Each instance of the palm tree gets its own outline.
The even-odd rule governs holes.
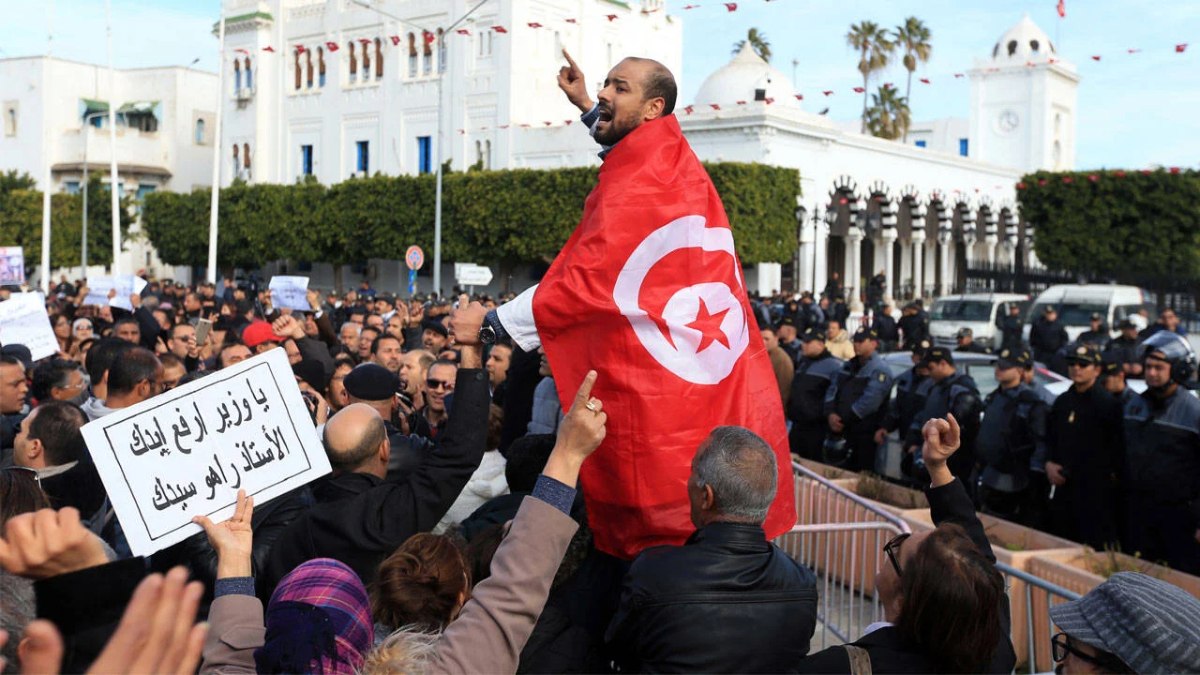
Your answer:
[[[772,54],[770,44],[767,40],[765,35],[761,33],[758,29],[753,27],[748,30],[747,39],[741,40],[735,43],[732,52],[735,55],[739,52],[748,41],[754,51],[765,61],[770,61]]]
[[[905,100],[911,100],[911,80],[918,63],[927,63],[930,57],[932,46],[930,42],[931,32],[922,21],[915,17],[908,17],[903,25],[897,27],[894,32],[895,41],[904,51],[903,64],[908,73]],[[907,137],[907,131],[903,137],[906,143]]]
[[[893,140],[903,137],[907,132],[911,123],[911,115],[906,97],[900,97],[896,88],[885,85],[879,88],[877,93],[871,95],[872,105],[866,112],[866,127],[873,136]]]
[[[865,133],[867,124],[867,87],[870,76],[888,65],[889,57],[896,45],[889,40],[888,32],[872,21],[862,21],[857,24],[852,25],[847,37],[848,44],[860,53],[858,68],[863,78],[863,107],[861,131]]]

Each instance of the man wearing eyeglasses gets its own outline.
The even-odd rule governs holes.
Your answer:
[[[432,435],[435,439],[439,432],[444,429],[448,415],[446,404],[446,396],[454,391],[458,365],[445,360],[439,360],[430,366],[425,383],[426,403],[424,414],[431,427]]]
[[[182,361],[188,373],[198,369],[200,365],[199,354],[200,346],[197,342],[196,331],[194,327],[187,323],[181,323],[176,325],[171,329],[167,342],[168,351]]]

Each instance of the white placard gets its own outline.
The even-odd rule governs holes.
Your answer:
[[[86,284],[89,291],[82,304],[89,305],[107,305],[133,311],[132,304],[129,297],[136,293],[140,294],[147,284],[145,280],[135,275],[121,275],[114,277],[96,277],[87,279]],[[113,290],[117,291],[110,300],[109,293]]]
[[[300,311],[311,311],[311,306],[307,299],[307,294],[309,278],[301,276],[273,276],[270,281],[269,287],[274,308],[279,309],[285,308]]]
[[[233,515],[239,487],[261,504],[330,472],[331,467],[296,383],[284,349],[274,349],[126,409],[122,409],[85,425],[81,430],[132,549],[135,555],[149,555],[203,530],[189,521],[199,513],[219,523]]]
[[[27,347],[35,361],[58,353],[59,346],[46,310],[44,295],[39,292],[12,294],[9,300],[0,303],[0,345],[21,344]]]
[[[19,285],[25,283],[25,267],[23,251],[23,247],[17,246],[13,247],[0,247],[0,285]]]

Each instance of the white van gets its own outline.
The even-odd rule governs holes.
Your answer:
[[[1010,307],[1015,304],[1020,308],[1023,315],[1030,305],[1030,296],[1021,294],[997,293],[982,293],[944,296],[935,300],[930,310],[930,334],[935,346],[954,348],[957,344],[956,335],[961,328],[971,328],[975,342],[992,349],[998,349],[1004,339],[998,325],[1010,311]]]
[[[1081,333],[1090,329],[1090,318],[1093,313],[1101,314],[1113,338],[1119,334],[1115,327],[1124,319],[1136,316],[1140,310],[1145,309],[1150,317],[1154,315],[1154,304],[1150,293],[1138,287],[1106,284],[1083,284],[1079,285],[1058,285],[1050,287],[1039,295],[1027,314],[1023,335],[1028,342],[1031,324],[1038,317],[1043,315],[1045,306],[1052,305],[1057,309],[1059,319],[1066,329],[1070,340],[1075,341]],[[1140,329],[1146,327],[1146,320],[1140,316],[1133,320]]]

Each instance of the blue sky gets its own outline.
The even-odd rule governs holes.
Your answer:
[[[923,19],[932,30],[932,60],[917,73],[932,80],[931,86],[914,84],[912,109],[917,119],[968,115],[968,80],[953,78],[953,73],[967,70],[977,58],[987,57],[996,39],[1026,12],[1054,39],[1061,55],[1075,64],[1083,79],[1080,86],[1077,137],[1077,167],[1200,166],[1200,0],[1066,0],[1067,18],[1059,22],[1052,0],[738,0],[738,12],[727,12],[719,0],[668,0],[669,11],[684,22],[684,51],[681,100],[688,103],[706,76],[729,60],[731,47],[751,27],[758,27],[772,44],[773,64],[791,78],[795,59],[795,79],[809,109],[831,108],[829,115],[839,119],[856,119],[861,102],[850,89],[859,83],[855,55],[844,42],[849,25],[865,18],[892,27],[911,15]],[[113,0],[115,62],[118,67],[187,64],[199,57],[198,67],[215,70],[216,42],[209,31],[220,9],[218,0]],[[65,58],[101,63],[105,62],[104,3],[100,0],[56,0],[54,53]],[[48,0],[24,0],[20,13],[10,11],[18,0],[2,0],[11,9],[0,29],[0,57],[45,53]],[[899,64],[883,78],[903,85],[905,72]],[[1187,52],[1175,54],[1174,43],[1190,42]],[[828,99],[820,95],[820,89],[837,90]],[[683,11],[685,4],[701,5],[698,9]],[[1144,50],[1131,56],[1126,49]]]

